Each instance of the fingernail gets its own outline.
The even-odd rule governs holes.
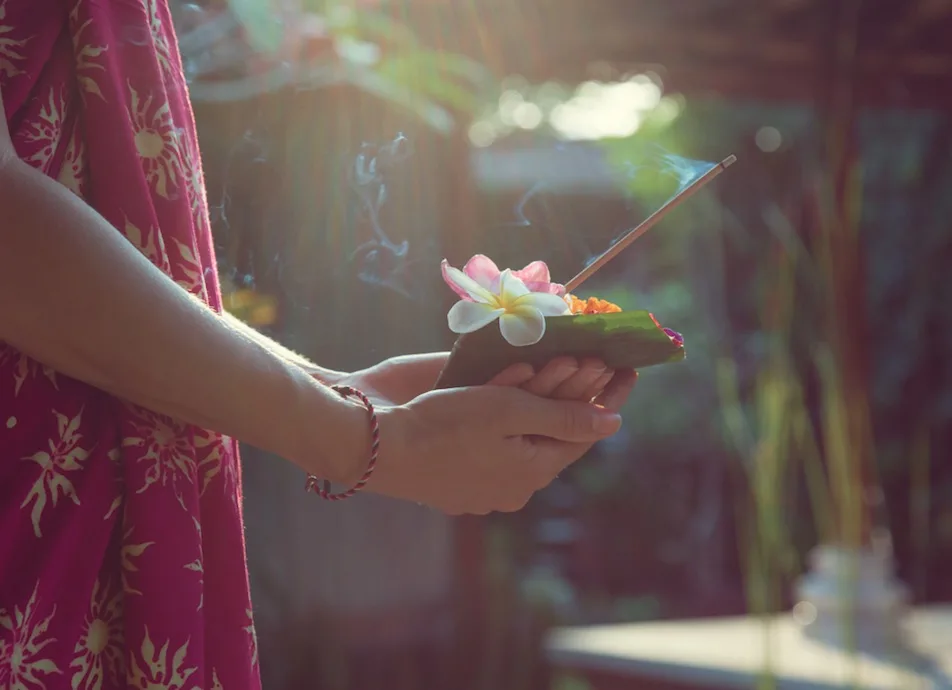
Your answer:
[[[595,416],[594,426],[596,433],[609,435],[617,432],[621,426],[622,420],[621,416],[616,413],[609,413],[601,412]]]

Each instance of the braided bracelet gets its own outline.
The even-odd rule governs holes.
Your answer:
[[[380,442],[379,424],[374,406],[364,393],[348,386],[335,386],[330,386],[344,398],[355,397],[361,401],[368,412],[371,430],[371,448],[369,461],[365,472],[356,484],[348,490],[337,493],[331,493],[331,483],[327,480],[321,480],[313,474],[308,474],[305,487],[306,491],[316,493],[323,499],[331,501],[343,500],[352,496],[364,488],[375,469],[377,461]]]

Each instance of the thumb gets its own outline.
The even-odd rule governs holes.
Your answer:
[[[504,422],[505,432],[510,435],[522,435],[541,436],[568,442],[592,443],[615,434],[621,426],[621,418],[616,412],[583,402],[546,399],[527,393],[506,409]]]

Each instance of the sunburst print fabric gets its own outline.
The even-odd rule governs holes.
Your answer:
[[[231,440],[117,400],[54,371],[0,342],[0,690],[93,690],[133,687],[144,688],[245,690],[260,687],[243,537],[237,444]],[[129,242],[176,283],[219,311],[221,303],[193,117],[166,0],[0,0],[0,87],[17,155],[89,203]]]

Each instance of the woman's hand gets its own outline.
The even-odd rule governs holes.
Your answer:
[[[379,410],[381,441],[379,462],[366,490],[427,505],[450,514],[483,514],[493,511],[515,511],[521,509],[535,492],[547,486],[562,470],[585,454],[593,444],[616,433],[622,422],[617,412],[634,383],[634,375],[620,378],[612,396],[604,396],[603,407],[584,402],[545,399],[514,387],[484,386],[434,391],[418,396],[407,404]],[[354,468],[355,479],[363,471],[363,465]]]
[[[577,360],[570,357],[560,357],[551,361],[537,373],[527,364],[513,365],[495,377],[489,384],[500,386],[519,387],[538,396],[563,400],[591,401],[630,379],[630,372],[619,374],[616,386],[611,385],[616,378],[615,372],[596,359]],[[327,383],[349,385],[363,391],[377,402],[384,404],[404,404],[425,393],[431,391],[448,358],[448,352],[395,357],[369,368],[335,378]]]
[[[569,358],[558,358],[536,373],[527,365],[514,365],[499,375],[487,386],[431,391],[447,357],[446,353],[398,357],[361,371],[336,377],[326,383],[348,385],[364,391],[377,407],[381,430],[381,445],[378,466],[366,490],[394,497],[419,502],[451,514],[517,510],[567,466],[585,454],[593,444],[615,433],[621,422],[617,414],[629,396],[637,377],[634,371],[607,372],[601,362],[589,361],[579,364]],[[347,461],[337,479],[351,485],[364,471],[369,453],[369,437],[365,411],[354,404],[350,421],[339,429],[337,457]]]
[[[432,390],[448,357],[448,353],[439,353],[408,355],[391,358],[371,367],[326,381],[330,384],[346,385],[359,389],[369,396],[375,404],[394,405],[402,405],[423,394]]]

